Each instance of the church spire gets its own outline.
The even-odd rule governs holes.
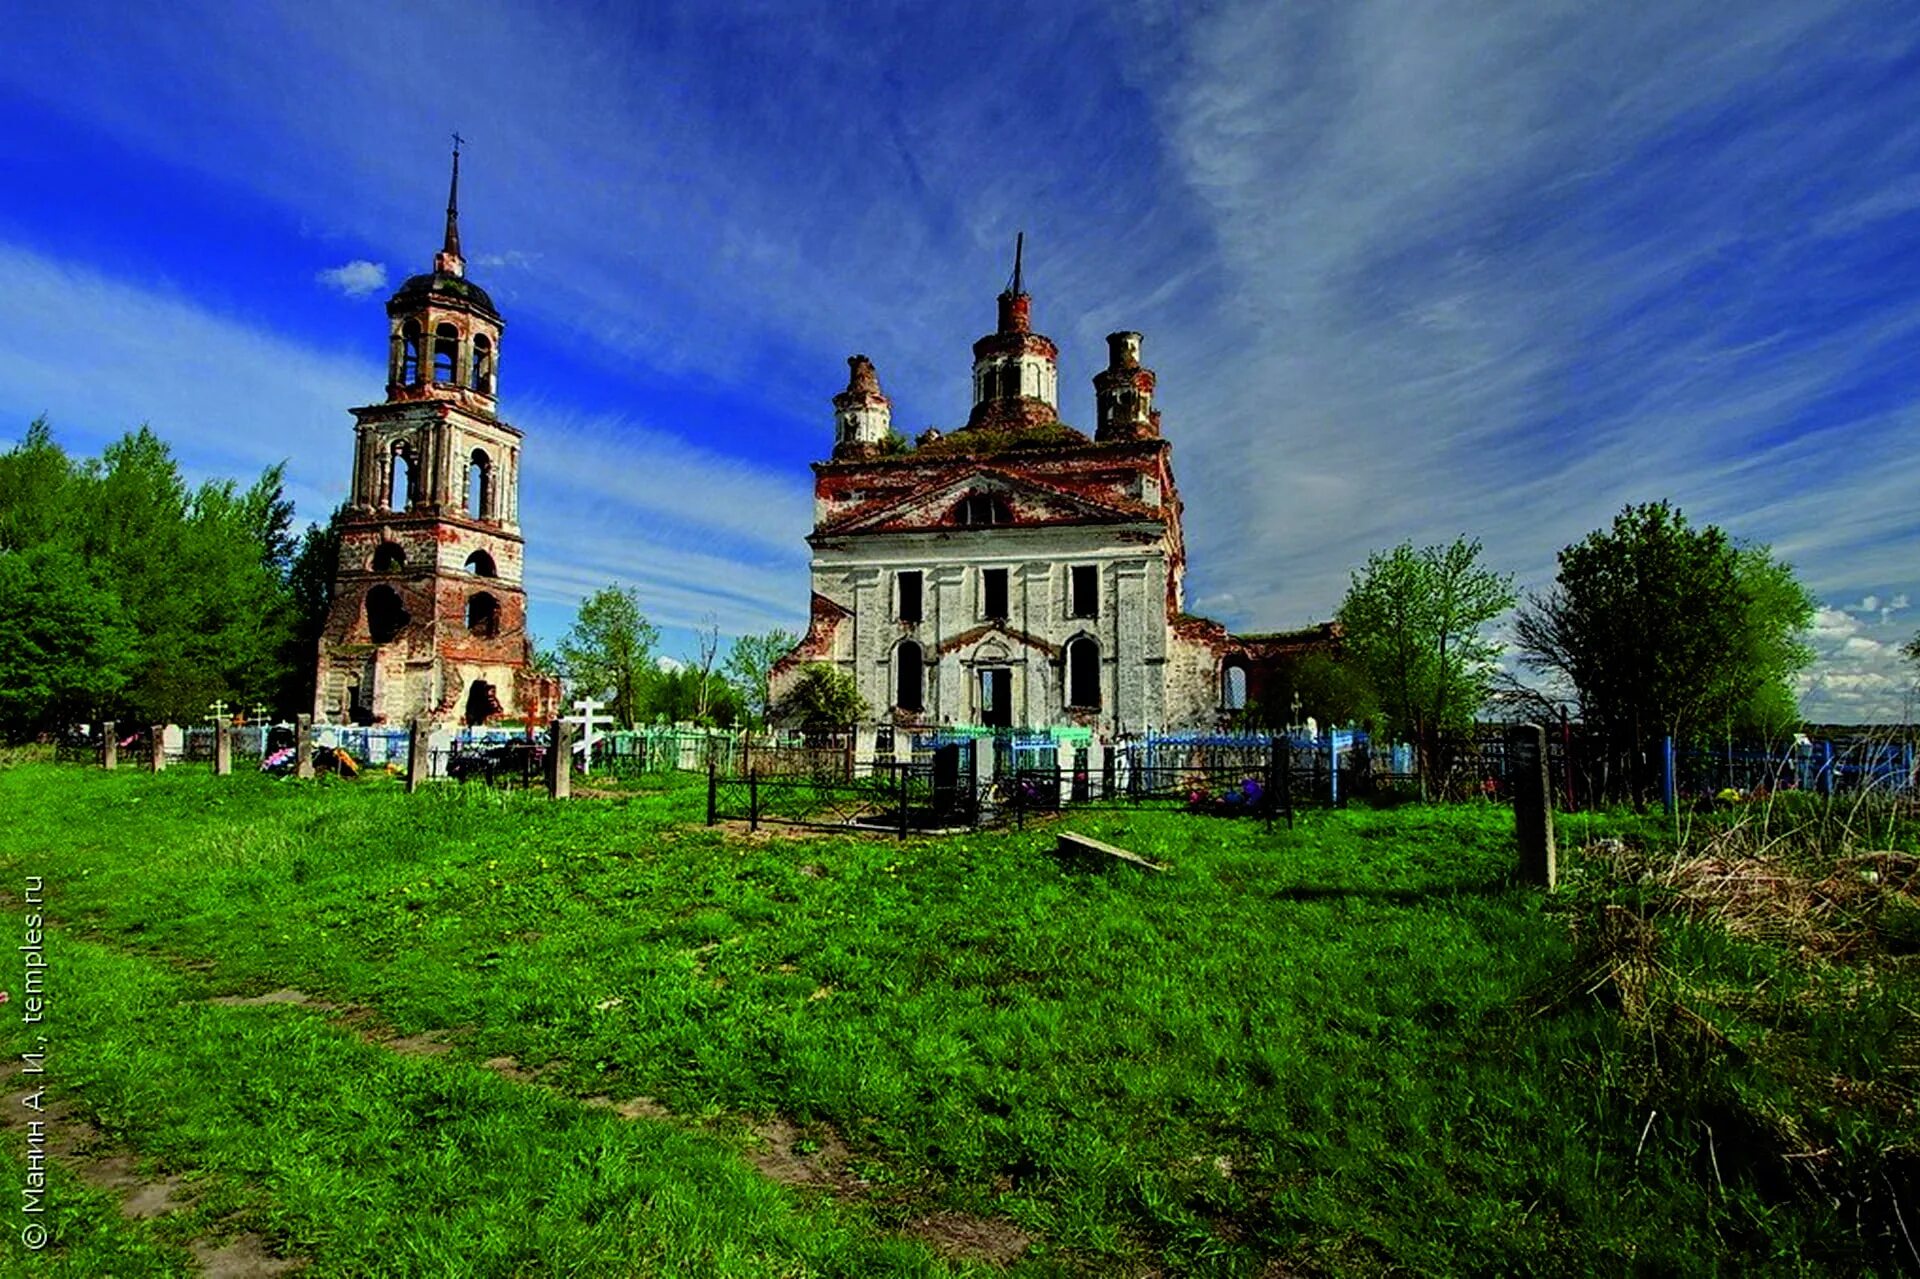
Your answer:
[[[1003,334],[1029,332],[1031,299],[1023,288],[1022,267],[1024,232],[1018,232],[1016,239],[1016,251],[1012,276],[1009,286],[998,298],[998,332]]]
[[[453,135],[452,172],[448,201],[443,249],[436,257],[435,270],[464,277],[464,262],[459,239],[457,206],[460,148],[464,140],[456,131]]]

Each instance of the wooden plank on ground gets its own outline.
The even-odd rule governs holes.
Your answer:
[[[1056,850],[1056,854],[1119,860],[1155,872],[1164,872],[1165,867],[1124,849],[1090,837],[1071,832],[1063,832],[1059,835]]]

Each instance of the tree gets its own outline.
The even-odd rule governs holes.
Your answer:
[[[1557,675],[1577,693],[1582,721],[1601,741],[1607,773],[1636,798],[1648,798],[1658,781],[1661,766],[1657,745],[1664,735],[1687,743],[1717,732],[1776,730],[1796,713],[1790,678],[1812,658],[1799,636],[1813,616],[1813,599],[1765,546],[1739,547],[1714,525],[1694,530],[1681,512],[1665,501],[1624,508],[1612,525],[1561,551],[1556,585],[1524,606],[1516,623],[1523,660],[1529,667]]]
[[[1419,753],[1423,790],[1428,777],[1445,774],[1446,734],[1469,728],[1489,686],[1502,646],[1483,635],[1481,629],[1515,603],[1512,578],[1479,566],[1480,542],[1461,537],[1449,546],[1414,547],[1409,541],[1386,553],[1373,553],[1363,571],[1355,573],[1338,614],[1347,654],[1365,674],[1379,698],[1380,710],[1390,732],[1413,739]]]
[[[711,613],[703,619],[702,626],[695,631],[697,656],[693,669],[697,671],[696,705],[694,719],[696,723],[708,724],[710,708],[713,698],[712,672],[719,648],[719,626]]]
[[[783,718],[798,720],[803,728],[815,731],[845,727],[869,716],[868,708],[851,675],[828,663],[817,662],[806,665],[779,709]]]
[[[135,637],[112,590],[71,550],[44,544],[22,551],[0,551],[0,732],[14,740],[56,730],[69,723],[115,717],[118,696],[131,677],[135,656]]]
[[[637,589],[609,584],[583,601],[571,629],[559,644],[558,657],[576,695],[609,702],[610,712],[618,722],[629,725],[640,722],[643,698],[654,667],[653,650],[659,634],[640,612]]]
[[[724,662],[723,669],[740,691],[746,710],[755,721],[763,723],[769,718],[771,670],[775,663],[798,644],[799,637],[783,629],[776,628],[763,634],[744,634],[735,640]]]

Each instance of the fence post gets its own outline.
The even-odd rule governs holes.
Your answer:
[[[717,776],[715,754],[710,750],[708,755],[707,784],[707,819],[706,824],[710,827],[717,824]]]
[[[1536,724],[1517,725],[1510,731],[1508,756],[1522,880],[1553,890],[1556,882],[1556,855],[1551,808],[1551,781],[1544,728]]]
[[[115,770],[117,766],[117,738],[115,721],[104,721],[102,725],[101,760],[104,769],[110,771]]]
[[[750,769],[748,774],[749,790],[749,826],[750,832],[757,832],[759,814],[757,792],[757,771]]]
[[[1663,801],[1666,814],[1672,817],[1677,811],[1676,779],[1675,770],[1675,748],[1673,738],[1667,735],[1663,743]]]
[[[570,798],[571,786],[572,725],[557,718],[552,724],[547,765],[547,788],[551,799],[558,800]]]
[[[1279,802],[1278,782],[1280,769],[1280,739],[1276,736],[1270,736],[1269,751],[1263,795],[1265,812],[1265,827],[1268,832],[1272,831],[1274,811]]]
[[[152,754],[150,761],[150,771],[156,773],[162,771],[165,766],[165,745],[164,734],[165,726],[161,724],[151,725]]]
[[[415,793],[428,774],[429,764],[427,753],[429,742],[423,730],[421,718],[417,715],[409,723],[408,765],[405,780],[405,791],[409,794]]]
[[[1281,795],[1288,827],[1292,829],[1294,825],[1295,808],[1293,798],[1293,787],[1292,783],[1293,769],[1292,747],[1291,736],[1283,738],[1283,752],[1280,773]]]
[[[1313,764],[1312,795],[1317,802],[1320,789],[1320,777],[1321,761],[1318,738],[1313,742]]]
[[[1835,792],[1835,783],[1833,761],[1833,742],[1829,739],[1822,742],[1822,752],[1823,760],[1821,768],[1823,795],[1830,798]]]
[[[898,817],[899,837],[904,840],[907,836],[909,824],[907,775],[907,767],[896,764],[895,768],[898,788]]]
[[[232,774],[231,725],[223,721],[215,725],[213,769],[216,776],[226,776]]]

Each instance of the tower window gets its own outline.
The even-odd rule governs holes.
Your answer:
[[[411,619],[399,594],[390,587],[382,585],[373,587],[367,594],[365,603],[366,617],[370,639],[374,644],[385,644],[395,640]]]
[[[989,619],[1005,619],[1008,615],[1008,570],[1004,568],[990,568],[982,571],[982,615]]]
[[[917,623],[923,620],[923,575],[921,571],[914,570],[897,573],[898,605],[898,621],[905,623]]]
[[[498,629],[498,606],[494,596],[485,592],[479,592],[469,597],[466,614],[466,624],[470,634],[485,637],[496,636]]]
[[[1222,705],[1224,709],[1234,711],[1242,710],[1246,707],[1247,691],[1247,675],[1244,666],[1232,665],[1224,668],[1222,680]]]
[[[473,361],[470,385],[472,389],[483,394],[493,395],[492,349],[490,340],[485,334],[475,335],[473,343]]]
[[[467,559],[464,566],[466,571],[477,576],[493,577],[497,576],[494,559],[486,550],[475,550]]]
[[[1011,509],[1003,496],[989,493],[973,493],[966,496],[954,511],[954,522],[964,526],[984,526],[1010,524],[1012,520]]]
[[[388,477],[388,509],[405,510],[410,508],[415,498],[412,462],[404,445],[396,445],[393,452]]]
[[[458,331],[453,324],[440,324],[435,331],[434,352],[434,379],[436,383],[451,383],[457,381],[457,372],[459,337]]]
[[[422,330],[416,321],[408,320],[403,328],[403,355],[399,381],[405,385],[418,385],[421,374],[421,346]]]
[[[898,645],[895,650],[895,706],[900,710],[917,712],[923,710],[924,696],[924,660],[921,645],[909,640]]]
[[[1098,616],[1098,567],[1090,565],[1072,566],[1070,573],[1070,616],[1078,618],[1092,618]]]
[[[1100,691],[1099,650],[1097,642],[1090,637],[1081,636],[1069,641],[1065,649],[1066,667],[1067,705],[1077,708],[1097,708],[1100,704]]]
[[[468,472],[467,499],[467,514],[474,519],[483,520],[495,518],[491,459],[483,449],[475,449],[471,454]]]
[[[379,573],[393,573],[403,570],[406,562],[404,552],[398,544],[391,542],[382,542],[375,551],[371,563],[372,571]]]

